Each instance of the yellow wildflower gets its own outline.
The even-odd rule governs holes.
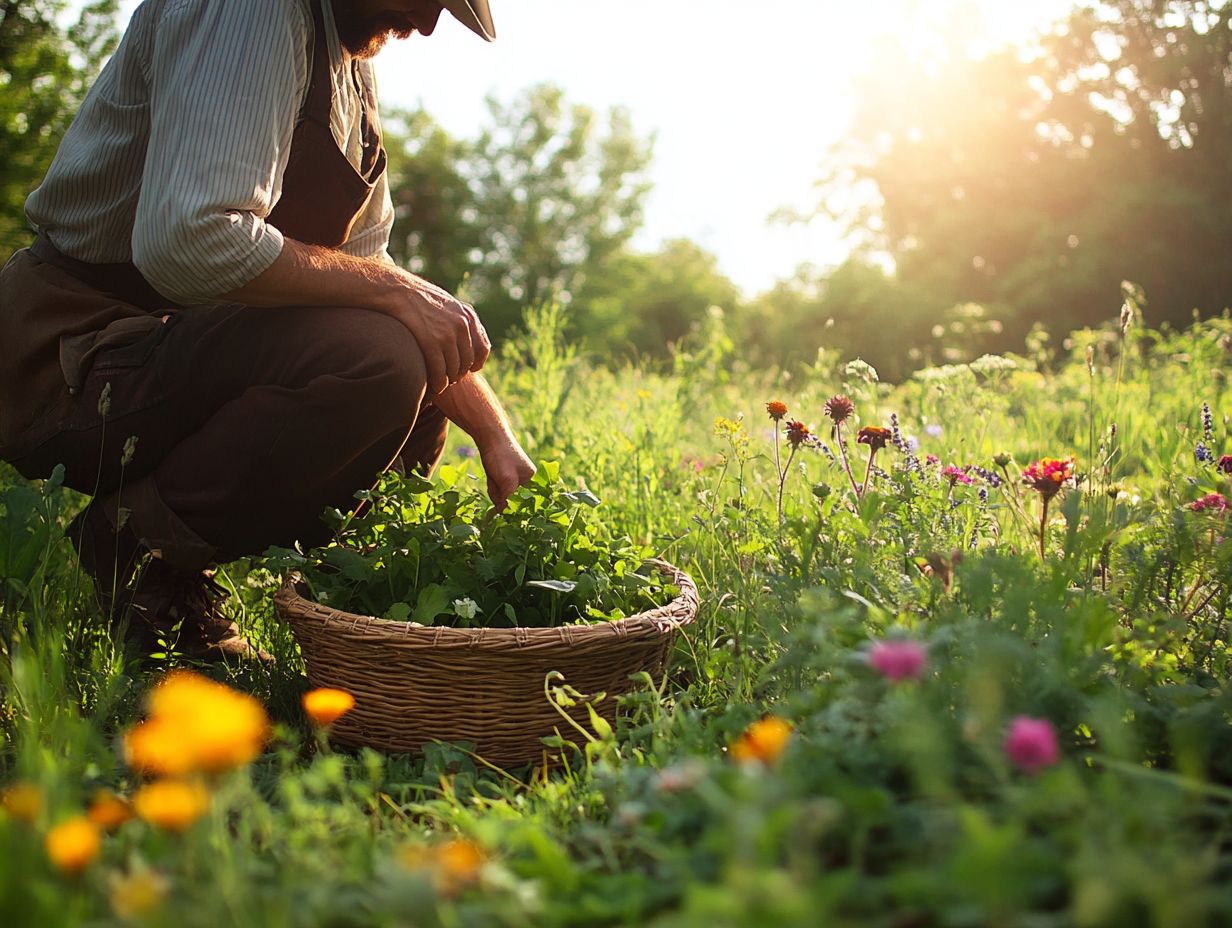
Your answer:
[[[749,725],[731,747],[731,757],[740,762],[758,761],[764,764],[769,764],[777,760],[789,742],[792,734],[792,726],[785,720],[775,716],[768,716]]]
[[[35,823],[42,814],[45,801],[43,790],[36,785],[28,782],[19,782],[11,785],[0,792],[0,805],[11,817],[29,824]]]
[[[427,870],[437,891],[446,895],[453,895],[479,881],[486,856],[479,846],[465,838],[457,838],[433,847],[426,847],[422,845],[410,845],[400,850],[399,859],[403,866],[412,870]]]
[[[441,846],[436,853],[436,867],[438,875],[438,886],[443,892],[454,893],[477,882],[485,859],[482,850],[474,843],[465,839],[454,839]]]
[[[162,780],[144,786],[133,796],[133,806],[138,816],[153,825],[171,831],[182,832],[194,823],[208,808],[210,795],[201,783],[179,780]]]
[[[248,764],[261,753],[269,733],[269,722],[263,706],[252,697],[188,671],[173,671],[151,693],[148,699],[149,718],[126,733],[124,743],[126,760],[134,768],[148,774],[174,777],[197,771],[214,773]]]
[[[58,825],[49,830],[44,841],[46,853],[54,865],[63,872],[74,874],[81,872],[95,859],[101,849],[101,835],[97,826],[84,816],[77,816]]]
[[[128,801],[105,789],[101,789],[95,792],[91,805],[87,812],[87,817],[97,826],[108,831],[114,830],[133,817],[133,811]]]
[[[144,774],[162,776],[181,776],[191,771],[195,764],[195,749],[185,730],[164,720],[150,719],[129,729],[123,736],[123,749],[125,760],[130,767]]]
[[[326,688],[318,688],[304,694],[302,704],[305,711],[317,726],[328,726],[353,709],[355,705],[355,698],[349,693],[340,689]]]

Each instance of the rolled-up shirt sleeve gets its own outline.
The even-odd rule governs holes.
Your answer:
[[[133,261],[156,290],[185,305],[210,301],[251,281],[276,260],[283,247],[283,234],[265,221],[278,197],[296,120],[308,79],[308,55],[311,25],[301,4],[284,0],[212,0],[169,4],[160,23],[150,65],[150,137],[132,239]]]

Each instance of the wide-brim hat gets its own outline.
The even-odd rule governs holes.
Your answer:
[[[447,10],[459,21],[487,41],[495,41],[495,31],[489,7],[488,0],[441,0],[442,7]]]

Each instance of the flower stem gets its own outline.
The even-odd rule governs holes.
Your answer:
[[[867,494],[872,476],[873,464],[876,452],[874,448],[870,447],[869,456],[862,486],[862,494]]]
[[[1039,552],[1042,564],[1046,558],[1045,545],[1045,540],[1049,499],[1047,496],[1042,497],[1040,524],[1039,525]]]
[[[838,446],[843,466],[846,473],[849,478],[857,499],[861,498],[862,493],[859,485],[856,481],[850,467],[841,433],[841,423],[835,423],[835,441]]]
[[[798,446],[793,445],[790,452],[786,465],[780,470],[778,494],[778,511],[780,530],[783,522],[783,500],[785,480],[788,474]],[[776,441],[776,458],[778,450]]]
[[[775,463],[779,486],[778,487],[778,515],[780,526],[783,520],[783,508],[782,504],[783,496],[783,488],[785,480],[785,472],[780,463],[780,435],[777,422],[776,420],[775,431]]]

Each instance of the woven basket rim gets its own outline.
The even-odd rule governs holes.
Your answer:
[[[371,641],[396,639],[406,645],[502,650],[513,648],[609,643],[616,639],[638,639],[671,634],[695,620],[700,598],[696,585],[689,573],[663,560],[652,557],[643,563],[655,568],[680,590],[679,594],[665,604],[632,616],[606,622],[542,627],[482,628],[459,628],[448,626],[429,626],[409,621],[402,622],[346,612],[323,605],[300,594],[302,578],[298,571],[288,571],[274,599],[277,614],[293,624],[306,621],[328,627],[332,634],[344,634]]]

